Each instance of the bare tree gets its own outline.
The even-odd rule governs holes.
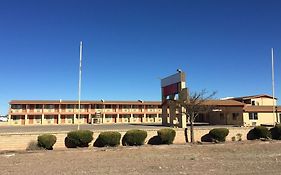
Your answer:
[[[199,92],[194,92],[188,95],[189,94],[186,95],[187,97],[176,101],[177,105],[177,107],[183,107],[185,110],[181,112],[186,115],[189,121],[190,125],[190,134],[191,142],[194,143],[194,122],[197,116],[201,113],[206,113],[210,111],[214,108],[214,104],[212,102],[213,97],[215,96],[216,92],[213,92],[209,94],[206,90],[203,90]]]

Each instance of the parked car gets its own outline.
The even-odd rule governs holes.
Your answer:
[[[8,120],[7,116],[0,116],[0,122],[7,122]]]

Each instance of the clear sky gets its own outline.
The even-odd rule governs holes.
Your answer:
[[[8,102],[13,99],[22,100],[34,99],[41,100],[74,100],[78,98],[79,41],[83,40],[84,44],[82,82],[82,100],[160,100],[160,79],[175,72],[178,67],[187,73],[187,85],[191,91],[198,91],[204,89],[218,92],[217,97],[241,96],[265,93],[272,94],[271,85],[271,57],[270,48],[275,47],[275,61],[276,95],[281,99],[281,79],[280,75],[281,57],[281,1],[274,0],[175,0],[42,0],[0,0],[0,95],[0,114],[6,114],[8,109]]]

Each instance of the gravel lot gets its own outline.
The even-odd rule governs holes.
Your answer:
[[[100,148],[66,149],[62,150],[50,151],[18,152],[8,152],[0,154],[1,170],[1,175],[12,174],[21,174],[25,175],[32,174],[108,174],[122,174],[134,175],[143,174],[147,175],[152,174],[164,174],[168,175],[175,174],[266,174],[280,174],[281,170],[281,142],[274,141],[270,142],[254,141],[244,141],[242,142],[231,142],[223,144],[183,145],[172,145],[132,147]]]

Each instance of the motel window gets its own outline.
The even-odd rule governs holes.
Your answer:
[[[67,104],[66,107],[68,109],[73,109],[74,107],[75,106],[71,104]]]
[[[19,104],[14,104],[10,106],[12,107],[10,108],[15,109],[21,109],[23,107]]]
[[[133,110],[134,109],[138,109],[138,105],[132,105]]]
[[[239,113],[232,113],[232,120],[237,120],[239,115]]]
[[[45,109],[54,109],[54,105],[51,104],[47,105],[49,104],[45,105]]]
[[[20,116],[13,116],[13,118],[12,116],[13,120],[20,120]]]
[[[258,120],[258,114],[256,113],[249,113],[249,120]]]
[[[100,104],[96,104],[96,109],[102,109],[102,105]]]
[[[83,109],[87,109],[87,105],[83,104],[80,104],[80,108]],[[79,105],[75,106],[78,108],[76,109],[79,109]]]
[[[125,109],[130,109],[130,105],[120,105],[120,108]]]
[[[112,107],[110,106],[112,105],[109,104],[105,105],[106,110],[107,109],[110,109]]]
[[[252,101],[251,103],[254,107],[255,105],[255,101]]]
[[[42,105],[38,104],[36,104],[35,107],[35,109],[42,109]]]

